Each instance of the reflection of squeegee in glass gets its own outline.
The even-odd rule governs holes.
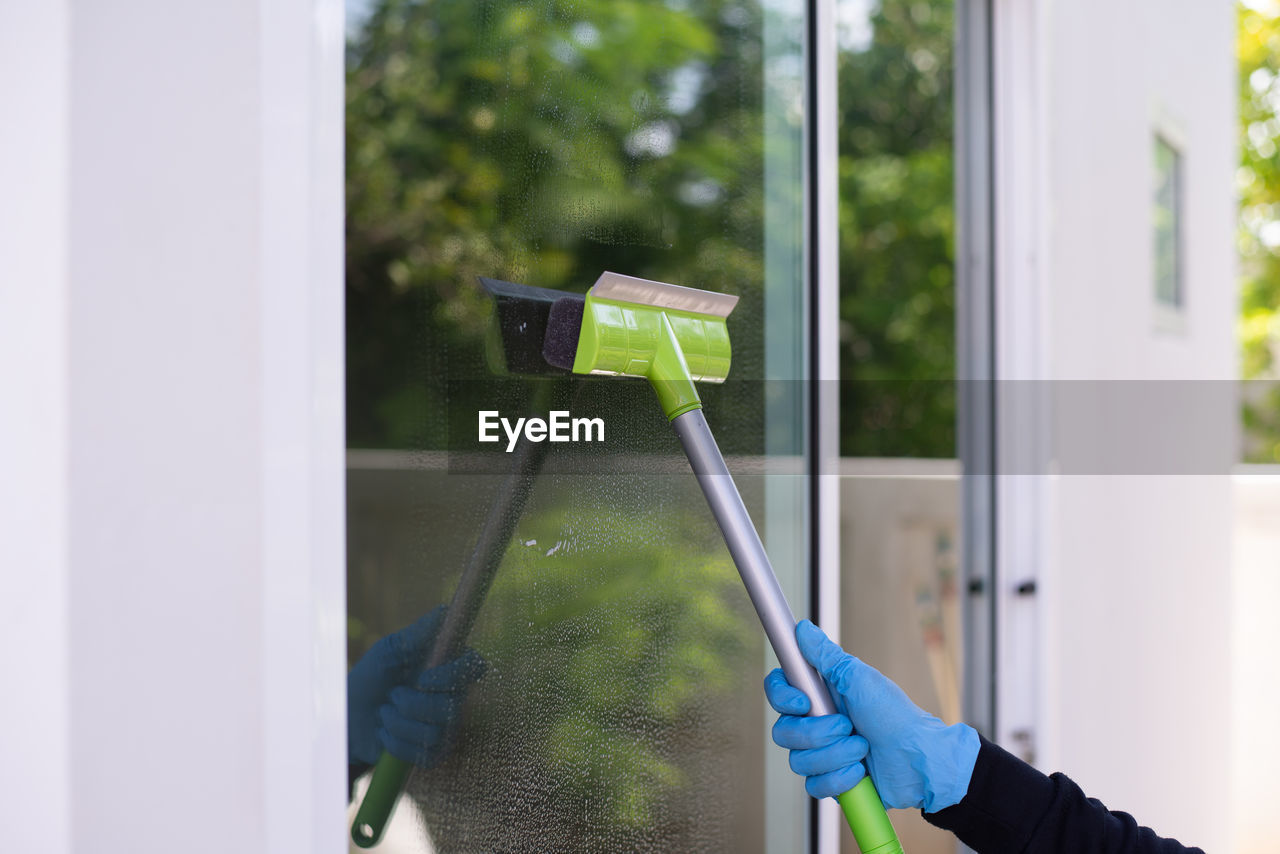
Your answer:
[[[794,635],[796,622],[757,533],[705,420],[695,381],[722,383],[728,375],[731,354],[726,319],[738,301],[734,296],[697,290],[605,272],[585,297],[565,293],[556,298],[547,317],[541,355],[549,365],[582,374],[647,378],[682,444],[787,679],[811,699],[811,716],[835,714],[836,709],[822,680],[801,655]],[[901,846],[870,778],[866,777],[838,799],[863,854],[901,854]],[[504,331],[504,347],[512,347]]]
[[[502,483],[484,521],[478,540],[464,569],[422,670],[443,665],[460,655],[523,509],[545,451],[545,443],[522,442],[514,454],[513,467]],[[364,849],[378,844],[414,765],[384,750],[374,767],[369,785],[353,822],[351,833],[354,842]]]
[[[521,442],[513,454],[510,471],[498,489],[424,665],[423,670],[442,665],[460,655],[507,548],[546,453],[547,443]],[[537,363],[523,361],[524,339],[535,340],[540,354],[547,316],[557,295],[574,296],[566,292],[533,289],[490,280],[482,280],[497,300],[495,319],[503,347],[500,359],[507,369],[524,373],[561,373],[547,368],[539,355]],[[350,831],[354,842],[364,849],[379,843],[412,769],[413,765],[384,751],[375,765],[370,782]],[[535,402],[532,408],[539,415],[546,407]],[[549,388],[544,384],[534,394],[545,393]]]

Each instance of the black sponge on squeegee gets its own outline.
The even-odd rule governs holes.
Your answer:
[[[562,370],[547,363],[543,356],[543,349],[551,308],[558,301],[565,298],[585,301],[583,296],[560,290],[540,288],[483,277],[478,277],[482,286],[495,301],[494,324],[505,370],[517,374],[559,374]]]
[[[568,295],[558,299],[552,304],[547,320],[542,353],[545,360],[550,365],[567,370],[572,370],[576,356],[583,319],[585,303],[585,297],[577,295]]]

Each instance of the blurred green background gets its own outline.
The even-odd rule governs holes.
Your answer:
[[[1241,163],[1235,178],[1240,200],[1239,241],[1242,282],[1239,333],[1242,349],[1242,371],[1245,382],[1243,411],[1245,463],[1280,463],[1280,368],[1280,149],[1280,7],[1266,3],[1239,3],[1238,8],[1239,107]]]
[[[764,216],[800,208],[800,186],[774,182],[766,212],[763,140],[799,133],[799,92],[791,114],[764,112],[766,80],[782,88],[799,73],[799,43],[768,57],[760,36],[770,6],[725,1],[529,3],[387,0],[371,6],[371,15],[349,42],[347,88],[348,441],[351,447],[445,448],[448,439],[435,414],[445,410],[447,380],[483,376],[482,341],[488,309],[473,282],[476,274],[581,292],[605,269],[742,295],[730,327],[734,340],[733,380],[762,379]],[[952,112],[952,13],[950,3],[888,0],[842,31],[839,61],[841,330],[842,452],[847,455],[951,457],[955,452]]]

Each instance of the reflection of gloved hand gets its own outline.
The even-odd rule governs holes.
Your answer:
[[[470,648],[456,659],[418,674],[419,669],[443,620],[444,610],[441,606],[404,629],[379,639],[348,674],[348,734],[349,762],[373,765],[384,749],[401,759],[428,768],[445,756],[467,686],[483,673],[484,660]]]
[[[958,803],[966,794],[980,747],[978,733],[966,724],[948,725],[917,707],[897,685],[870,666],[843,651],[812,623],[803,619],[795,631],[802,654],[824,678],[840,715],[799,718],[809,710],[810,702],[802,692],[789,684],[779,668],[767,675],[764,688],[770,703],[781,715],[772,732],[776,743],[789,750],[792,770],[807,777],[806,788],[813,797],[833,797],[844,793],[862,778],[864,760],[884,805],[894,808],[921,808],[930,813]]]

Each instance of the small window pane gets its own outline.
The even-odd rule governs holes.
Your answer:
[[[1153,217],[1155,244],[1155,295],[1158,304],[1176,307],[1182,305],[1181,280],[1180,217],[1181,197],[1181,154],[1168,142],[1157,135],[1154,148],[1155,184]]]

